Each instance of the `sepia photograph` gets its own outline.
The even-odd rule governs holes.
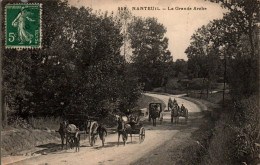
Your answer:
[[[260,164],[260,110],[259,106],[260,0],[254,0],[52,0],[1,0],[0,20],[1,24],[0,77],[1,165],[8,165],[256,165]]]

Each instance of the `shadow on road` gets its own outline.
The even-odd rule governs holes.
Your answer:
[[[49,143],[47,144],[36,146],[38,148],[42,148],[44,149],[35,152],[35,154],[44,154],[53,153],[59,151],[61,151],[62,150],[61,145],[62,144],[53,143]]]
[[[196,127],[200,122],[201,119],[198,117],[202,115],[201,113],[190,113],[189,116],[188,123],[187,121],[186,123],[184,118],[180,118],[179,122],[178,124],[172,123],[171,123],[170,119],[164,119],[162,124],[161,125],[159,121],[156,127],[152,127],[152,122],[146,121],[143,122],[143,125],[146,130],[177,130],[182,131],[188,128]],[[66,148],[62,149],[61,144],[55,143],[47,143],[49,144],[40,145],[36,146],[39,150],[33,153],[38,154],[44,155],[51,154],[57,154],[61,151],[66,150],[64,149]],[[107,142],[106,141],[105,146],[99,145],[92,146],[85,144],[81,144],[81,148],[87,147],[99,150],[103,148],[109,148],[118,146],[118,142],[116,141],[114,142]],[[126,145],[134,144],[138,144],[139,142],[138,138],[138,134],[133,134],[133,140],[131,143],[131,139],[130,135],[128,135],[128,139]],[[120,138],[119,146],[124,146],[124,144],[121,137]],[[68,146],[68,150],[70,150],[69,148]],[[85,141],[82,142],[85,143]]]

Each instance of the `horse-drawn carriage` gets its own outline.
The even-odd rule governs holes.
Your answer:
[[[66,147],[67,149],[67,144],[69,144],[71,148],[78,145],[78,150],[79,148],[80,135],[84,135],[86,139],[86,135],[90,136],[89,137],[89,142],[92,147],[95,143],[97,139],[97,138],[99,134],[101,141],[102,139],[102,144],[104,147],[105,135],[104,137],[104,132],[107,134],[106,130],[104,129],[103,125],[98,124],[98,118],[92,117],[82,114],[69,114],[65,116],[64,120],[61,124],[60,122],[60,127],[58,132],[60,133],[62,144],[62,149],[64,145],[64,139],[66,143]]]
[[[118,146],[119,144],[120,135],[122,135],[122,137],[124,145],[125,145],[128,138],[128,135],[130,135],[131,139],[131,143],[133,135],[137,135],[139,138],[139,143],[142,143],[144,141],[145,137],[145,128],[144,128],[142,123],[138,120],[138,121],[132,116],[128,118],[129,120],[124,122],[122,118],[118,118]]]
[[[81,134],[87,135],[88,133],[89,137],[89,142],[92,147],[94,145],[96,141],[98,136],[98,132],[97,130],[99,126],[98,122],[97,122],[99,118],[95,117],[91,117],[87,115],[81,114],[68,114],[66,117],[67,121],[71,124],[72,124],[76,125],[79,129]],[[103,138],[102,141],[104,140]]]
[[[188,118],[188,109],[185,107],[184,107],[183,103],[180,107],[178,104],[176,100],[174,98],[173,102],[170,98],[169,100],[168,104],[168,108],[171,112],[171,123],[173,123],[173,119],[175,119],[175,122],[176,124],[179,123],[179,117],[184,117],[186,122],[187,122]]]
[[[153,126],[156,126],[156,118],[160,118],[160,116],[162,112],[162,104],[160,103],[150,103],[149,106],[149,116],[148,120],[151,121],[152,118],[153,122]],[[161,119],[162,121],[162,118]]]

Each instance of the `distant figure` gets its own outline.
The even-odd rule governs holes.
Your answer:
[[[125,124],[121,116],[118,118],[117,124],[118,123],[117,129],[118,133],[118,146],[119,144],[120,135],[122,135],[122,137],[124,144],[125,145],[127,138],[127,134],[125,130]]]
[[[185,110],[185,108],[183,104],[181,106],[181,112],[184,112]]]
[[[176,101],[174,97],[173,104],[177,105],[176,104],[178,105],[177,101]]]
[[[171,98],[169,98],[168,103],[168,111],[170,111],[170,110],[173,106],[173,104],[172,106],[173,102]]]
[[[124,128],[124,123],[122,118],[120,116],[117,121],[118,124],[117,131],[122,131]]]
[[[129,123],[132,129],[135,129],[135,125],[138,123],[135,121],[133,116],[131,116],[130,119]]]

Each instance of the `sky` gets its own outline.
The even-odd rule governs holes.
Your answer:
[[[84,6],[93,8],[94,10],[98,10],[112,12],[116,13],[118,11],[118,7],[123,7],[127,6],[130,10],[135,16],[150,17],[156,17],[159,23],[161,23],[166,27],[167,31],[165,36],[169,38],[169,49],[173,57],[174,62],[177,59],[182,59],[187,60],[187,56],[184,52],[189,45],[192,34],[201,26],[206,24],[215,19],[221,19],[226,10],[222,8],[219,4],[203,0],[69,0],[69,4],[73,6],[79,7]],[[132,7],[157,7],[162,10],[132,10]],[[176,8],[188,8],[189,6],[193,10],[176,10]],[[202,7],[207,10],[194,10],[193,11],[194,7],[198,8]],[[168,10],[168,8],[173,9],[175,10]],[[165,8],[165,10],[162,9]]]

